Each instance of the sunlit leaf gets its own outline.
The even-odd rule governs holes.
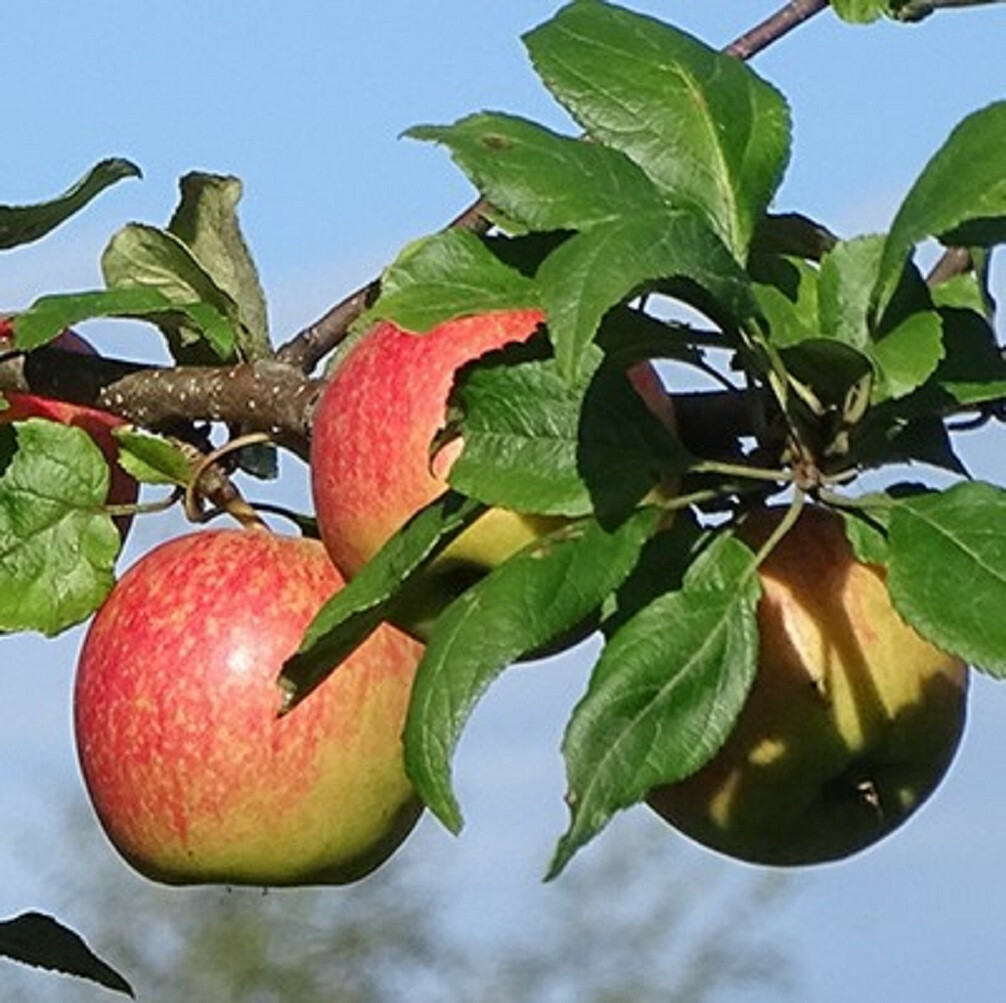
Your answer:
[[[1006,676],[1006,583],[1006,491],[981,482],[963,483],[946,491],[923,494],[900,502],[893,510],[890,521],[890,561],[889,588],[896,608],[913,627],[935,644],[997,677]]]
[[[479,698],[506,667],[527,653],[551,643],[586,620],[631,571],[646,540],[654,530],[660,514],[655,510],[641,509],[611,533],[592,520],[573,525],[528,546],[463,593],[439,618],[417,673],[405,733],[407,770],[422,799],[451,831],[460,830],[463,821],[451,787],[451,757],[465,724]]]
[[[109,469],[99,449],[83,430],[40,419],[14,423],[18,447],[0,480],[0,631],[36,631],[52,636],[88,617],[101,603],[113,584],[113,565],[121,545],[120,535],[110,517],[102,511],[108,491]]]
[[[730,537],[723,537],[702,557],[681,589],[657,598],[621,626],[608,642],[594,670],[587,692],[575,709],[564,740],[571,824],[558,846],[549,873],[556,876],[576,852],[605,826],[614,813],[642,800],[653,787],[685,778],[705,764],[724,743],[743,705],[755,674],[758,645],[755,611],[760,591],[750,549]]]

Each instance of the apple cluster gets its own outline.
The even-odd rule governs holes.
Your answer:
[[[320,607],[366,564],[403,523],[442,492],[462,444],[456,440],[431,453],[458,369],[492,350],[531,338],[544,320],[537,310],[512,310],[449,321],[418,337],[386,321],[375,325],[341,357],[315,409],[310,459],[312,491],[322,541],[285,537],[263,528],[200,531],[171,540],[145,555],[123,576],[93,621],[81,651],[75,693],[75,725],[81,768],[94,807],[112,843],[142,874],[173,884],[216,882],[280,885],[351,882],[374,870],[402,843],[422,809],[405,773],[401,735],[429,621],[451,597],[450,576],[479,577],[556,525],[558,519],[490,508],[437,558],[426,579],[429,595],[395,625],[385,624],[292,713],[280,717],[276,677]],[[856,560],[838,516],[812,505],[760,565],[759,668],[746,705],[726,744],[698,773],[650,792],[649,806],[685,835],[734,858],[774,866],[838,860],[873,843],[899,825],[932,793],[950,764],[962,732],[967,684],[964,663],[933,648],[902,621],[889,601],[882,569]],[[637,392],[673,435],[673,405],[652,367],[638,363],[629,374]],[[759,509],[741,522],[741,537],[757,549],[778,525],[781,509]],[[16,416],[32,413],[83,423],[79,413],[13,399]],[[111,456],[107,424],[84,425]],[[126,496],[115,481],[109,498]]]

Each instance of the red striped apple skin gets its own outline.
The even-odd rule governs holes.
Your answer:
[[[211,883],[267,885],[338,884],[356,880],[383,863],[410,831],[421,811],[404,770],[401,735],[413,677],[422,646],[391,627],[382,627],[290,715],[277,717],[281,697],[275,678],[320,606],[343,584],[319,541],[278,536],[260,528],[195,532],[169,541],[149,552],[122,577],[91,625],[81,651],[75,685],[74,720],[80,767],[94,807],[111,842],[136,869],[153,879],[172,884]]]

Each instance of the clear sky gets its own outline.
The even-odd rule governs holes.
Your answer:
[[[176,178],[193,168],[232,173],[245,180],[242,223],[260,265],[277,340],[283,340],[373,273],[407,240],[438,227],[471,199],[470,189],[442,151],[398,137],[412,123],[445,122],[482,107],[520,112],[563,128],[569,124],[530,72],[518,35],[551,15],[558,5],[531,0],[339,3],[305,0],[282,4],[227,0],[201,4],[6,0],[0,21],[4,42],[0,202],[17,203],[52,196],[103,156],[126,155],[144,168],[145,180],[122,183],[50,239],[0,259],[0,310],[24,306],[41,292],[97,286],[100,249],[115,228],[132,219],[164,224],[174,204]],[[1006,794],[1001,766],[1006,687],[976,679],[967,739],[946,785],[905,829],[853,861],[798,873],[783,914],[767,918],[799,962],[808,1001],[998,1000],[1005,873],[998,848],[1006,841]],[[848,27],[823,14],[755,63],[792,101],[796,133],[794,159],[777,207],[812,213],[846,236],[886,225],[911,180],[961,116],[1006,93],[1006,7],[940,14],[921,26]],[[522,921],[548,891],[538,884],[552,842],[565,826],[558,741],[564,716],[583,683],[587,657],[576,651],[546,668],[520,671],[489,694],[460,750],[456,772],[469,826],[446,856],[458,909],[483,918],[472,928],[491,938],[495,924]],[[81,796],[69,730],[69,693],[77,634],[55,641],[0,639],[0,917],[55,906],[46,878],[27,863],[33,827],[55,825],[57,797]],[[668,0],[635,5],[683,26],[715,45],[723,44],[775,8],[764,0]],[[131,325],[96,325],[92,336],[107,353],[151,357],[154,335]],[[980,436],[966,450],[976,474],[1003,479],[1006,464]],[[133,534],[126,561],[178,524],[148,520]],[[429,824],[405,853],[446,839]],[[617,839],[620,825],[645,824],[639,808],[600,838]],[[707,855],[690,847],[674,866]],[[660,861],[641,860],[659,882]],[[303,485],[294,467],[291,493]]]

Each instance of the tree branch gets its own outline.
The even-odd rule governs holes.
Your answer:
[[[305,457],[310,437],[310,418],[323,382],[305,377],[299,369],[271,359],[231,366],[188,366],[161,368],[67,352],[49,346],[0,362],[0,392],[29,393],[104,410],[154,430],[174,430],[181,422],[216,421],[270,434],[276,442]]]

